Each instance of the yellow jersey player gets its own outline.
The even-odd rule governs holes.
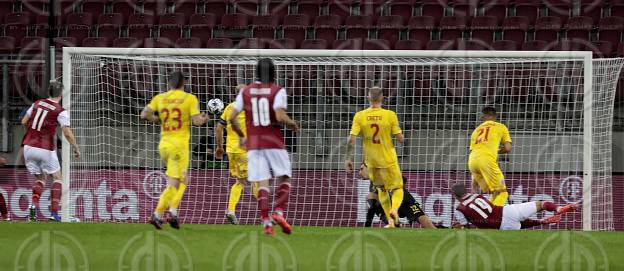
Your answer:
[[[230,103],[224,110],[222,114],[215,130],[216,136],[216,143],[215,158],[221,160],[225,151],[227,152],[230,176],[237,179],[230,189],[226,214],[226,218],[230,223],[235,225],[239,224],[235,212],[236,206],[241,196],[244,186],[247,185],[247,175],[248,166],[247,153],[245,149],[239,145],[239,137],[234,131],[231,124],[228,120],[233,108],[234,103]],[[245,114],[238,114],[237,119],[238,123],[245,123]],[[223,135],[224,127],[226,130],[226,150],[223,149]],[[257,197],[257,187],[253,184],[252,189],[253,196]],[[237,94],[245,87],[244,83],[236,87]],[[241,125],[241,129],[246,136],[245,125]]]
[[[167,186],[161,194],[156,208],[149,222],[158,229],[162,228],[164,212],[169,208],[170,217],[169,222],[173,228],[179,229],[178,208],[186,187],[185,183],[186,173],[189,163],[189,154],[190,128],[191,122],[195,125],[202,126],[208,118],[199,111],[198,98],[194,95],[184,91],[186,79],[182,72],[176,71],[171,74],[168,83],[170,90],[155,96],[143,110],[140,117],[154,123],[161,123],[161,137],[159,147],[159,151],[161,158],[166,165]]]
[[[511,151],[511,138],[507,127],[503,124],[497,121],[496,109],[492,107],[485,107],[482,111],[481,119],[483,122],[473,131],[470,141],[470,151],[468,166],[473,178],[473,193],[477,193],[477,185],[483,192],[492,194],[490,200],[494,205],[501,206],[505,205],[508,198],[503,174],[497,163],[497,158],[499,153],[507,153]]]
[[[361,135],[363,138],[363,145],[365,157],[365,162],[368,167],[369,177],[371,181],[378,191],[378,197],[389,223],[391,227],[398,225],[399,221],[398,210],[402,203],[404,194],[402,174],[399,167],[397,155],[392,139],[393,134],[401,144],[403,143],[404,137],[398,123],[398,118],[395,112],[382,108],[382,104],[384,97],[381,88],[377,87],[372,87],[369,91],[369,96],[370,108],[357,112],[354,117],[351,131],[347,141],[347,157],[345,165],[348,172],[353,171],[353,154],[356,137]],[[392,193],[392,199],[389,198]]]

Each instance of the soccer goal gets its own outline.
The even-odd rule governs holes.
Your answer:
[[[64,174],[63,219],[78,218],[83,221],[104,222],[145,222],[155,206],[166,181],[158,153],[159,127],[140,120],[140,111],[153,96],[166,90],[167,73],[179,69],[190,75],[186,90],[198,96],[204,111],[208,100],[218,98],[229,104],[235,97],[234,86],[254,81],[254,65],[260,57],[271,57],[276,65],[278,82],[288,90],[289,111],[303,129],[297,134],[284,131],[293,163],[293,188],[286,217],[295,225],[326,226],[361,226],[364,221],[368,183],[361,180],[356,172],[348,174],[344,171],[345,144],[354,112],[367,107],[366,90],[372,86],[382,86],[386,97],[384,106],[397,112],[406,137],[405,145],[397,146],[400,164],[409,189],[435,223],[450,226],[455,214],[449,187],[454,182],[470,183],[471,178],[467,168],[470,132],[478,125],[482,106],[496,106],[500,121],[509,127],[513,143],[512,153],[498,157],[505,176],[511,203],[545,199],[560,203],[583,202],[582,212],[563,216],[562,222],[545,228],[561,229],[610,230],[614,228],[611,168],[613,101],[623,59],[592,59],[591,52],[473,51],[429,51],[170,49],[65,48],[63,54],[63,81],[66,88],[63,104],[71,113],[73,128],[84,155],[80,160],[72,159],[67,142],[63,143],[62,160]],[[229,188],[235,181],[228,175],[227,162],[213,159],[215,121],[205,126],[193,128],[188,188],[180,208],[182,223],[226,223],[224,216]],[[247,187],[236,211],[242,224],[259,223],[255,200]],[[356,166],[363,160],[358,144]]]

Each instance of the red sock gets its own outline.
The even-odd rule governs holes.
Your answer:
[[[260,212],[261,218],[263,222],[269,220],[269,200],[268,202],[269,196],[269,192],[268,188],[262,188],[258,189],[258,195],[257,199],[258,203],[258,208]]]
[[[62,189],[62,185],[60,181],[55,181],[52,186],[51,193],[51,199],[52,197],[51,204],[51,211],[54,212],[58,212],[59,210],[59,206],[61,197]]]
[[[0,216],[1,214],[3,218],[6,218],[8,214],[8,211],[5,199],[3,194],[1,192],[0,194]]]
[[[558,206],[552,202],[549,202],[545,201],[543,202],[542,203],[542,209],[548,211],[553,211],[553,212],[557,211],[557,208]]]
[[[39,205],[39,200],[43,191],[44,187],[44,183],[40,181],[36,181],[34,185],[32,187],[32,204],[38,207]]]
[[[290,183],[285,182],[287,183],[281,183],[278,189],[276,196],[275,211],[279,212],[283,212],[287,207],[288,200],[290,187],[291,187]]]
[[[538,226],[544,224],[539,220],[525,219],[527,220],[521,221],[521,228],[524,229],[533,227]]]

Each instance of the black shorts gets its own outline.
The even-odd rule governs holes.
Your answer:
[[[425,215],[418,202],[414,198],[409,191],[405,190],[403,201],[398,211],[400,217],[408,218],[407,219],[410,224],[414,222],[418,222],[418,218]]]

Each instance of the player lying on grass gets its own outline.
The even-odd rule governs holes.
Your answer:
[[[503,124],[497,121],[497,115],[495,107],[485,107],[482,111],[481,119],[483,122],[473,131],[470,141],[470,151],[468,166],[471,173],[473,181],[472,186],[472,193],[478,193],[478,187],[482,192],[491,194],[490,200],[494,205],[501,206],[505,205],[508,198],[508,192],[507,192],[503,174],[497,162],[498,154],[507,153],[511,151],[511,138],[507,127]]]
[[[401,205],[398,210],[398,214],[400,218],[407,218],[409,224],[416,222],[420,223],[425,228],[436,228],[432,223],[428,216],[421,209],[419,204],[409,192],[404,187],[404,197]],[[366,217],[365,227],[371,227],[373,218],[376,214],[387,225],[388,221],[378,200],[377,191],[371,182],[369,189],[369,193],[367,196],[368,211]],[[362,163],[360,167],[359,174],[362,179],[367,180],[369,177],[367,168],[365,163]],[[403,176],[403,183],[406,184],[406,178]]]
[[[228,201],[228,205],[225,216],[228,221],[232,224],[239,224],[238,220],[235,213],[237,203],[240,199],[243,189],[247,184],[248,161],[246,149],[239,145],[239,137],[233,130],[229,117],[235,104],[231,102],[224,110],[215,129],[216,148],[215,153],[215,159],[222,160],[225,150],[227,153],[230,176],[236,179],[235,183],[231,186]],[[238,123],[245,123],[245,114],[238,114],[237,119]],[[253,195],[257,198],[257,183],[253,183],[252,188]],[[226,128],[226,150],[223,149],[223,132]],[[246,86],[242,84],[235,88],[237,94]],[[241,125],[242,133],[246,134],[245,126]]]
[[[76,158],[80,157],[80,149],[70,128],[70,119],[69,112],[64,109],[60,103],[62,97],[63,85],[58,82],[50,82],[49,89],[49,98],[36,101],[27,111],[25,115],[22,119],[22,123],[26,129],[26,134],[23,140],[24,155],[25,163],[29,173],[35,177],[36,181],[32,188],[32,204],[29,208],[29,221],[37,221],[37,216],[39,209],[39,200],[44,189],[45,181],[51,175],[54,181],[51,190],[51,215],[50,220],[58,221],[62,218],[58,215],[62,190],[62,180],[61,169],[56,152],[55,139],[57,126],[61,126],[63,134],[73,148],[74,154]]]
[[[282,229],[283,233],[290,234],[292,229],[284,217],[284,212],[287,207],[292,171],[291,165],[280,126],[284,125],[295,132],[299,129],[297,123],[289,117],[286,111],[288,106],[286,90],[275,83],[275,67],[271,59],[265,58],[259,60],[256,67],[256,73],[257,81],[246,86],[239,93],[229,118],[234,132],[239,136],[241,144],[246,147],[248,158],[248,180],[253,183],[258,183],[258,205],[265,234],[270,235],[274,234],[271,221],[269,217],[269,180],[274,176],[279,183],[275,200],[275,206],[272,218]],[[242,128],[238,121],[238,115],[243,111],[245,115],[246,134],[242,132]]]
[[[468,193],[463,184],[456,184],[451,187],[452,194],[460,202],[456,208],[463,216],[459,216],[458,223],[454,227],[463,227],[470,223],[479,228],[509,230],[514,230],[559,222],[561,218],[561,214],[579,209],[579,204],[571,204],[563,206],[558,206],[552,202],[544,201],[537,201],[501,206],[495,205],[482,195]],[[541,220],[533,220],[528,218],[541,211],[550,211],[555,212],[555,215]]]
[[[384,96],[381,88],[375,86],[370,89],[368,95],[370,107],[356,113],[354,117],[351,130],[347,140],[347,153],[345,163],[346,171],[350,172],[354,169],[353,160],[356,137],[362,136],[365,162],[368,167],[369,175],[370,180],[377,189],[380,202],[391,227],[398,226],[399,221],[398,210],[402,203],[404,195],[402,174],[398,163],[398,159],[391,136],[394,135],[399,143],[403,143],[404,137],[399,126],[398,118],[395,112],[382,108]]]
[[[170,89],[166,92],[154,96],[150,102],[142,111],[140,117],[153,123],[161,125],[161,137],[159,145],[159,152],[162,160],[166,165],[166,175],[168,179],[168,184],[161,194],[155,210],[149,221],[157,229],[161,229],[164,222],[164,213],[169,207],[169,224],[174,228],[179,229],[178,209],[185,190],[186,173],[189,165],[189,143],[191,135],[190,128],[191,123],[198,126],[204,125],[207,120],[207,116],[199,111],[199,101],[195,95],[185,92],[184,88],[186,81],[185,75],[179,71],[171,73],[168,83]]]

